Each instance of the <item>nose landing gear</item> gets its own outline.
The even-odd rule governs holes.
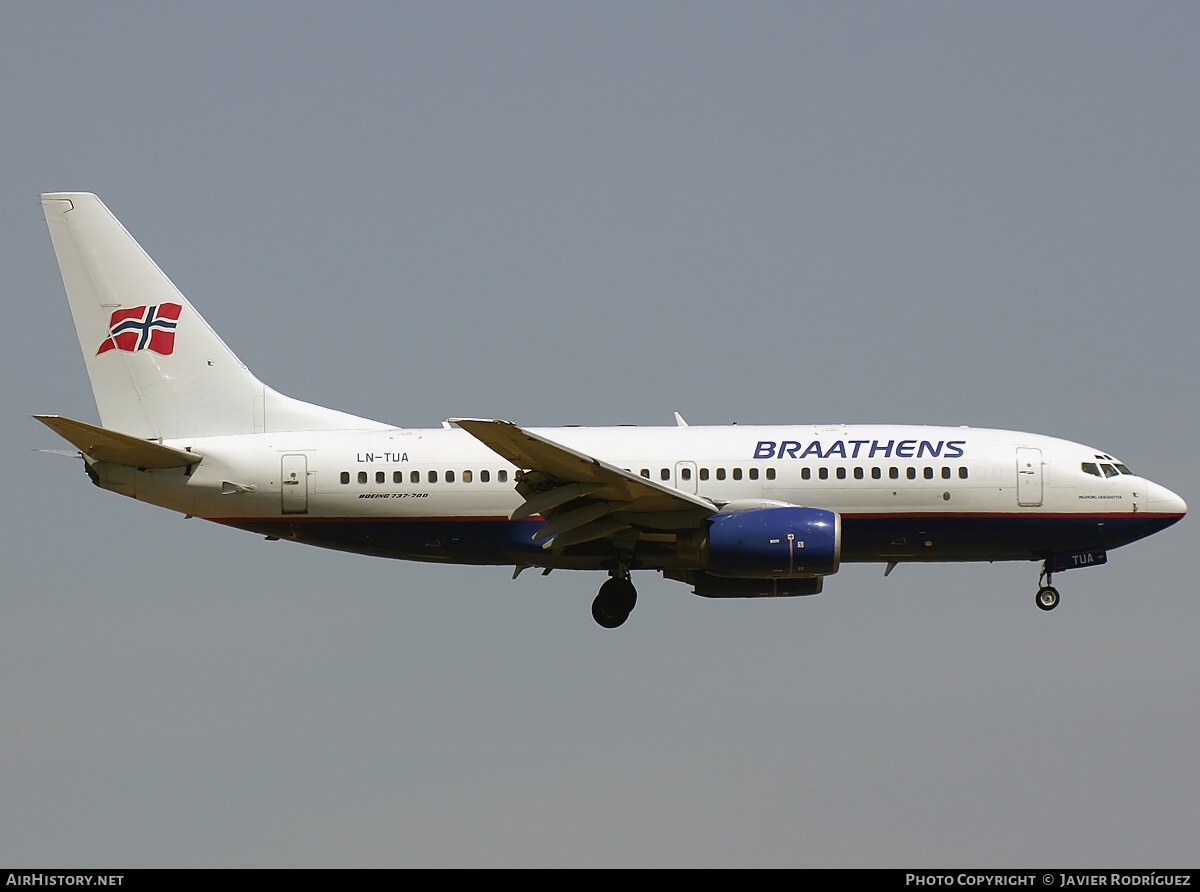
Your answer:
[[[1048,563],[1044,563],[1039,578],[1039,588],[1035,597],[1035,602],[1042,611],[1049,611],[1058,606],[1060,599],[1059,591],[1051,585],[1051,572],[1048,567]]]
[[[624,623],[635,606],[637,598],[636,590],[631,581],[629,571],[625,566],[610,571],[611,578],[603,584],[592,605],[592,616],[599,625],[609,629],[618,627]]]

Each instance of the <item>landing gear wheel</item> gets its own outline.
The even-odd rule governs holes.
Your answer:
[[[604,628],[615,628],[623,624],[636,604],[636,590],[631,582],[626,578],[612,578],[602,586],[592,605],[592,615],[596,622]]]
[[[1037,593],[1036,598],[1036,603],[1038,607],[1044,611],[1052,610],[1058,606],[1060,598],[1059,593],[1054,587],[1048,585],[1040,588]]]
[[[611,578],[601,587],[598,597],[603,598],[610,607],[612,612],[622,612],[626,614],[630,613],[636,605],[637,597],[636,590],[629,578]]]
[[[592,606],[592,615],[595,622],[604,628],[609,629],[617,628],[625,622],[628,617],[628,613],[620,613],[611,616],[606,613],[602,603],[601,599],[598,595]]]

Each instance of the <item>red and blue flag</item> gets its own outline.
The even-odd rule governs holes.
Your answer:
[[[131,352],[147,349],[163,355],[170,355],[174,348],[176,328],[182,305],[174,303],[164,303],[156,306],[143,306],[119,309],[112,313],[109,326],[109,336],[99,347],[97,355],[114,349]]]

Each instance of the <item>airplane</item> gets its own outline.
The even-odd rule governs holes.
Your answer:
[[[1035,604],[1048,612],[1060,602],[1051,574],[1106,563],[1108,551],[1161,531],[1185,517],[1185,500],[1100,449],[1038,434],[966,427],[874,425],[689,426],[677,412],[674,426],[526,428],[502,419],[451,418],[435,429],[407,429],[303,402],[272,390],[250,372],[94,194],[43,193],[42,203],[100,417],[100,426],[55,415],[34,416],[74,446],[95,486],[158,506],[267,537],[362,554],[429,562],[513,566],[513,577],[528,568],[607,571],[608,576],[592,603],[593,619],[605,629],[621,626],[637,603],[631,571],[652,569],[710,599],[817,595],[842,563],[883,562],[885,575],[904,562],[1042,561]]]

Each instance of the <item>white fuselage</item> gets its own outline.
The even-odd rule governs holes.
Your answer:
[[[675,489],[706,497],[727,511],[779,502],[838,511],[844,524],[843,557],[848,561],[1037,559],[1050,553],[1114,547],[1144,537],[1183,516],[1184,502],[1165,488],[1128,472],[1117,460],[1087,446],[1035,434],[960,427],[870,425],[641,427],[541,429],[533,432]],[[473,437],[455,428],[253,434],[166,441],[204,456],[195,468],[146,471],[96,464],[101,486],[174,510],[271,535],[346,550],[414,559],[591,567],[586,553],[558,563],[531,540],[541,518],[509,521],[521,499],[514,488],[518,471]],[[678,566],[669,546],[648,549],[644,567]],[[1123,469],[1088,473],[1084,465]]]
[[[93,193],[43,193],[43,207],[100,418],[100,426],[54,414],[36,417],[78,449],[97,485],[153,504],[279,539],[372,555],[428,561],[607,570],[609,576],[592,605],[593,618],[606,629],[621,625],[637,602],[630,570],[655,569],[708,598],[814,595],[842,561],[1044,560],[1037,606],[1049,611],[1059,602],[1049,576],[1060,569],[1105,562],[1106,550],[1143,538],[1181,519],[1187,508],[1182,499],[1090,447],[1032,434],[969,428],[868,425],[688,427],[678,415],[676,427],[526,429],[501,418],[461,418],[438,429],[402,429],[281,395],[253,375]]]

